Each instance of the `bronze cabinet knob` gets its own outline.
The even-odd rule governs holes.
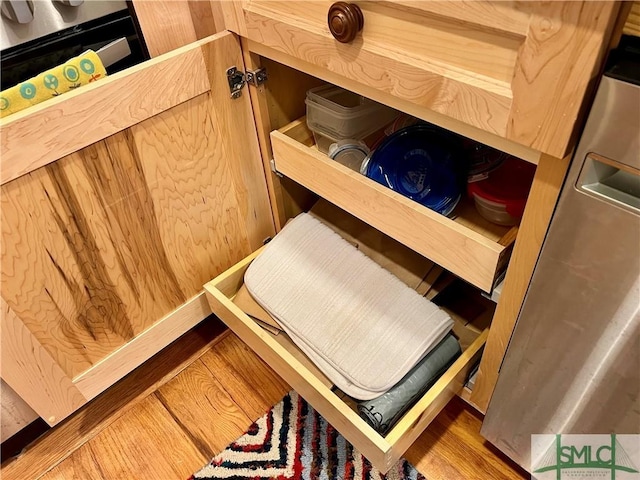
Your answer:
[[[328,12],[328,26],[334,38],[342,43],[349,43],[355,38],[358,32],[362,30],[364,22],[364,18],[361,10],[355,3],[337,2],[331,5]]]

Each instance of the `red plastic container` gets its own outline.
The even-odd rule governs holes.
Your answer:
[[[494,223],[508,226],[517,224],[522,217],[535,172],[535,165],[513,157],[508,157],[500,167],[490,172],[486,179],[468,184],[468,193],[475,201],[476,207],[480,214],[486,219]]]

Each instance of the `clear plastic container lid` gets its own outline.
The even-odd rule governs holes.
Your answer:
[[[308,91],[306,100],[307,112],[307,124],[310,129],[338,139],[352,138],[357,139],[362,139],[382,128],[392,121],[399,114],[395,110],[339,87],[329,86],[323,86]]]
[[[373,104],[377,106],[377,103],[367,99],[367,98],[342,88],[331,85],[320,86],[307,91],[307,99],[341,114],[352,114],[358,110],[365,109]]]
[[[355,171],[359,172],[364,159],[369,155],[370,150],[365,143],[354,139],[345,139],[332,144],[329,148],[328,153],[329,157]]]

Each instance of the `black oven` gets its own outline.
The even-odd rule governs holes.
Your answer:
[[[125,55],[107,67],[107,72],[111,74],[146,60],[149,56],[130,6],[126,1],[74,0],[2,0],[2,31],[0,59],[1,72],[0,89],[4,90],[39,74],[91,49],[95,51],[119,39],[126,39],[129,48]]]

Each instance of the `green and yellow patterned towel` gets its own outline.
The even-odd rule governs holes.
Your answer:
[[[107,74],[102,62],[97,54],[92,51],[87,51],[81,55],[73,58],[61,65],[46,71],[37,76],[4,91],[0,92],[0,117],[4,117],[89,83],[104,78]]]

